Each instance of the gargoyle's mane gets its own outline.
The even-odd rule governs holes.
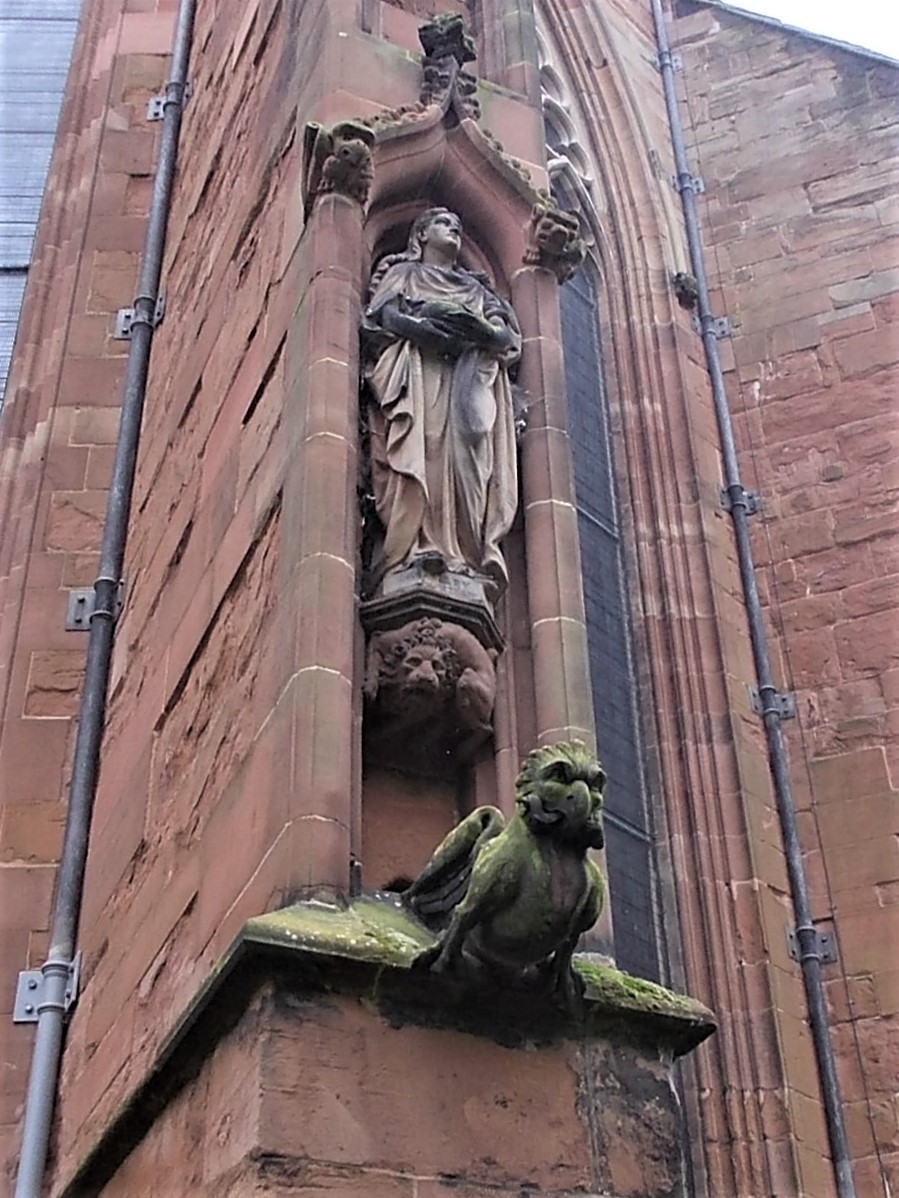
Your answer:
[[[532,792],[541,780],[541,773],[547,766],[560,762],[569,765],[576,776],[586,778],[596,769],[596,760],[594,755],[581,740],[572,740],[534,749],[524,761],[515,785],[516,797],[520,798]]]
[[[401,679],[404,662],[410,651],[420,645],[432,646],[440,650],[446,670],[446,682],[448,687],[454,688],[463,671],[463,665],[455,648],[443,630],[441,621],[426,616],[410,626],[408,634],[390,648],[385,656],[383,664],[383,680]]]

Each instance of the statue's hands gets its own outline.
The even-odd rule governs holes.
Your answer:
[[[474,347],[495,353],[502,353],[511,344],[511,332],[501,321],[494,322],[461,306],[433,301],[422,304],[418,311],[434,328],[459,341],[460,349]]]
[[[451,329],[446,328],[432,318],[402,310],[398,305],[389,304],[382,309],[381,320],[385,329],[399,338],[410,341],[431,352],[444,356],[457,357],[465,347]]]

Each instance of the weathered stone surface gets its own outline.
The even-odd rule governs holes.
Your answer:
[[[500,989],[485,993],[482,1004],[461,1004],[445,985],[409,967],[432,937],[391,900],[373,897],[345,906],[312,900],[249,922],[157,1058],[153,1086],[138,1085],[128,1105],[106,1116],[96,1151],[60,1191],[69,1198],[88,1186],[105,1195],[160,1194],[158,1189],[142,1189],[141,1164],[168,1143],[172,1172],[154,1172],[154,1187],[165,1176],[168,1196],[254,1192],[225,1188],[238,1179],[280,1183],[285,1193],[316,1194],[330,1176],[341,1193],[377,1194],[364,1186],[369,1177],[405,1184],[446,1175],[478,1192],[537,1183],[545,1193],[561,1196],[607,1178],[621,1198],[656,1198],[677,1193],[679,1115],[669,1076],[671,1051],[682,1051],[711,1030],[710,1014],[702,1005],[606,967],[582,965],[589,990],[578,1026],[518,996],[511,1005]],[[192,1144],[190,1163],[177,1159]],[[219,1040],[222,1017],[229,1034]],[[526,1037],[513,1048],[509,1037]]]
[[[680,21],[685,71],[698,87],[691,87],[692,134],[703,147],[703,174],[727,190],[728,208],[714,199],[703,218],[713,290],[720,287],[734,329],[733,354],[742,388],[729,397],[741,431],[741,466],[762,494],[764,529],[755,524],[753,542],[775,659],[783,663],[785,684],[797,690],[800,729],[786,725],[796,802],[814,814],[800,824],[816,917],[833,922],[841,946],[839,962],[824,972],[836,992],[870,976],[872,995],[898,930],[892,911],[869,900],[875,885],[899,878],[899,855],[890,836],[895,761],[895,695],[887,699],[878,678],[892,661],[896,621],[888,628],[899,563],[894,545],[896,491],[883,466],[896,455],[896,339],[877,323],[874,304],[889,301],[897,286],[893,246],[899,211],[887,213],[882,198],[899,171],[895,140],[884,136],[896,120],[873,85],[881,68],[864,57],[826,48],[793,34],[725,16],[713,30],[689,16]],[[814,1069],[804,1081],[798,1055],[784,1048],[789,1123],[803,1144],[796,1157],[802,1192],[831,1193],[821,1119],[809,1097],[818,1093]],[[862,1007],[843,1003],[832,1012],[841,1078],[847,1085],[863,1066],[852,1022],[863,1018]],[[859,1108],[848,1116],[857,1187],[863,1186],[875,1149]],[[799,1035],[801,1011],[779,976],[772,1011],[786,1045]],[[765,824],[752,820],[749,848],[760,870]],[[761,929],[770,924],[765,953],[785,915],[761,905]],[[871,1120],[886,1095],[879,1088],[868,1094]],[[741,917],[748,935],[754,916],[748,909]],[[770,1134],[783,1140],[782,1122]]]

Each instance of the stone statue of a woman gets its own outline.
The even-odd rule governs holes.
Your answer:
[[[483,578],[487,596],[494,599],[504,590],[508,576],[499,544],[513,522],[517,503],[515,424],[509,369],[520,357],[521,337],[514,312],[482,276],[458,264],[462,231],[459,217],[444,208],[432,208],[420,215],[411,227],[406,253],[385,258],[374,273],[370,302],[363,323],[367,378],[374,400],[370,417],[372,485],[384,536],[371,570],[377,579],[418,562],[431,573],[453,572]]]

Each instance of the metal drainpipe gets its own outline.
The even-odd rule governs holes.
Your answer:
[[[40,1198],[58,1081],[66,1007],[66,992],[74,959],[92,812],[96,791],[119,586],[122,572],[164,247],[172,192],[194,20],[196,0],[181,0],[176,22],[170,78],[165,91],[159,156],[131,328],[131,340],[123,391],[121,417],[107,507],[90,629],[62,853],[57,878],[48,957],[43,966],[36,1031],[23,1125],[23,1136],[15,1198]]]
[[[674,81],[674,67],[660,0],[651,0],[658,50],[658,62],[663,84],[677,175],[676,183],[682,202],[691,266],[698,285],[698,312],[718,429],[725,485],[730,504],[769,759],[796,922],[796,934],[838,1198],[855,1198],[845,1126],[822,986],[822,960],[817,932],[813,924],[782,731],[778,695],[772,676],[748,530],[749,498],[740,480],[733,432],[719,356],[715,320],[711,313],[693,180],[688,164]]]

